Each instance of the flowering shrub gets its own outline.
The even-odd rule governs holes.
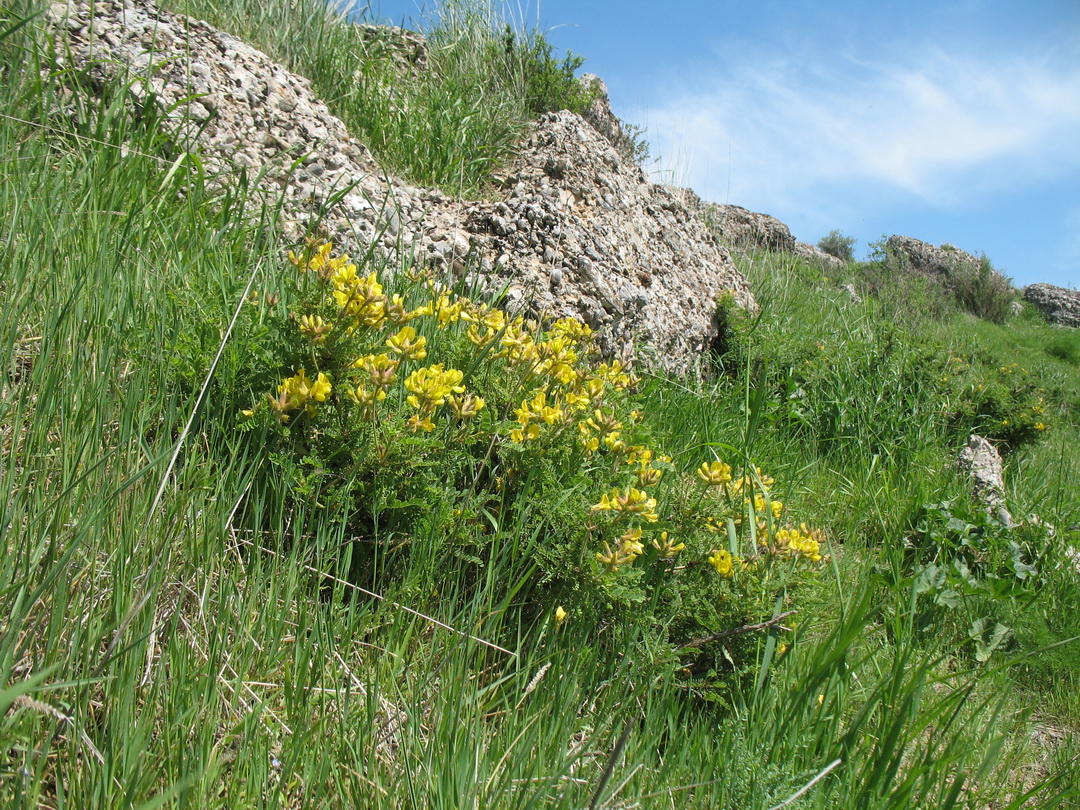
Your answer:
[[[543,325],[457,294],[420,272],[402,274],[400,291],[389,291],[375,273],[362,274],[348,256],[334,256],[331,245],[313,243],[288,257],[298,273],[296,301],[285,325],[284,373],[278,385],[242,414],[250,426],[262,423],[279,442],[271,456],[297,493],[341,514],[360,546],[375,549],[365,570],[387,577],[413,570],[415,593],[432,593],[421,577],[447,573],[457,564],[469,577],[492,565],[505,572],[509,586],[533,595],[526,608],[538,614],[553,605],[552,589],[563,603],[560,624],[588,611],[593,616],[650,603],[656,614],[679,602],[681,634],[717,631],[716,606],[724,594],[758,595],[752,601],[731,600],[722,614],[736,623],[771,609],[773,596],[763,601],[761,585],[772,570],[793,571],[822,561],[823,533],[789,521],[785,505],[773,495],[773,480],[757,469],[738,470],[717,458],[690,470],[649,443],[648,415],[636,407],[636,378],[621,362],[601,362],[590,327],[567,317]]]
[[[1044,391],[1030,372],[1017,363],[1002,364],[992,353],[984,352],[977,356],[950,354],[944,380],[950,383],[954,393],[950,419],[958,434],[979,433],[1007,451],[1038,441],[1051,428],[1052,420]]]

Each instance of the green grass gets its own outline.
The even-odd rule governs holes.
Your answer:
[[[62,101],[38,71],[27,27],[0,40],[4,79],[0,86],[0,272],[0,448],[0,539],[0,798],[12,807],[774,807],[799,794],[787,807],[1070,807],[1079,802],[1076,733],[1080,725],[1077,578],[1062,560],[1064,545],[1078,546],[1079,379],[1073,365],[1045,350],[1062,333],[1028,318],[1002,327],[950,312],[908,320],[899,302],[873,298],[854,306],[815,270],[793,259],[762,254],[745,261],[764,309],[757,322],[737,325],[720,372],[694,381],[645,375],[638,397],[644,429],[685,471],[719,455],[766,469],[793,511],[829,532],[829,558],[811,575],[766,577],[717,605],[715,616],[761,621],[794,608],[788,627],[746,633],[697,655],[674,649],[668,627],[690,634],[682,612],[665,625],[645,606],[574,612],[561,628],[550,620],[556,598],[576,598],[540,583],[518,589],[529,533],[558,545],[570,519],[523,487],[505,509],[480,567],[448,556],[437,524],[417,523],[408,554],[386,550],[387,571],[350,565],[363,551],[352,521],[272,472],[270,429],[243,429],[236,411],[281,377],[273,347],[254,355],[248,291],[286,288],[293,274],[272,231],[273,211],[246,214],[242,188],[228,196],[186,163],[171,171],[153,121],[129,122],[121,86],[106,105],[81,90],[72,114],[55,115]],[[1006,457],[1009,506],[1052,523],[1038,585],[1003,596],[974,586],[949,605],[918,583],[909,548],[923,504],[970,497],[948,464],[982,414],[959,407],[1014,362],[1039,380],[1051,429],[1017,441]],[[225,8],[280,54],[309,47],[276,24],[300,4]],[[1009,640],[982,661],[971,631],[980,619],[1011,627]],[[537,463],[525,476],[587,481],[591,471]],[[420,494],[419,512],[444,509],[445,488]],[[322,82],[352,67],[325,51]],[[945,374],[951,354],[971,356],[961,374]],[[21,14],[8,7],[0,31]]]

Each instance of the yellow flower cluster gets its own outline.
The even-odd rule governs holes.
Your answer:
[[[461,371],[454,369],[444,369],[443,363],[415,370],[405,381],[404,385],[409,394],[406,399],[407,403],[419,412],[409,419],[407,424],[414,432],[420,429],[430,432],[435,426],[431,418],[437,408],[445,404],[452,395],[465,393],[465,387],[461,384],[464,376]],[[484,401],[474,396],[474,410],[479,411]]]
[[[708,486],[722,486],[732,481],[732,470],[730,466],[718,460],[716,461],[703,463],[696,472],[697,476]]]
[[[307,377],[305,371],[302,367],[291,377],[285,379],[278,387],[278,394],[277,398],[266,394],[271,406],[278,414],[282,421],[287,421],[289,417],[288,411],[302,409],[309,414],[315,414],[315,402],[325,402],[332,390],[330,379],[325,373],[319,372],[314,380]]]
[[[384,354],[364,356],[353,363],[353,367],[361,369],[369,375],[367,379],[348,389],[348,394],[351,400],[360,406],[362,419],[374,420],[376,403],[385,401],[387,391],[396,379],[396,370],[400,362]]]
[[[616,572],[619,567],[632,564],[636,558],[644,552],[644,545],[641,540],[642,530],[637,527],[630,529],[619,538],[619,542],[614,551],[607,542],[604,542],[604,551],[596,554],[597,560],[611,571]]]
[[[758,468],[735,475],[730,465],[719,459],[699,465],[693,473],[705,487],[695,507],[701,527],[711,533],[726,535],[728,524],[743,525],[748,514],[755,515],[759,550],[751,552],[748,559],[738,559],[727,549],[714,549],[706,553],[705,561],[723,578],[733,578],[736,573],[753,567],[752,559],[760,553],[819,562],[822,558],[823,532],[805,527],[774,530],[773,524],[784,515],[784,503],[769,494],[769,488],[775,481]],[[592,512],[614,512],[617,520],[624,515],[636,516],[652,523],[660,520],[656,499],[630,485],[622,490],[614,490],[601,496],[600,502],[591,507]],[[626,461],[636,472],[639,486],[646,486],[658,482],[663,471],[656,462],[670,463],[671,458],[656,455],[651,449],[639,445],[622,448]],[[640,535],[625,534],[615,545],[605,542],[595,558],[614,574],[620,567],[632,565],[644,549],[633,544],[640,541]],[[606,438],[616,436],[622,426],[613,416],[598,410],[581,426]],[[651,541],[659,560],[669,560],[686,548],[685,542],[675,542],[666,530]]]
[[[404,326],[399,332],[387,339],[386,345],[397,354],[405,358],[413,360],[421,360],[426,358],[427,354],[426,348],[427,338],[422,336],[418,337],[414,327]]]
[[[661,520],[657,498],[651,495],[673,460],[633,441],[640,412],[623,415],[619,396],[638,382],[622,362],[592,363],[597,353],[591,328],[575,319],[562,317],[543,330],[539,324],[455,294],[422,273],[406,273],[424,297],[413,307],[400,294],[388,295],[375,272],[363,275],[346,255],[334,256],[331,244],[309,243],[299,255],[290,252],[289,259],[301,272],[317,274],[323,299],[294,322],[308,343],[312,360],[329,370],[362,419],[375,423],[380,402],[401,400],[412,412],[405,424],[411,431],[434,431],[438,409],[445,407],[459,423],[476,418],[486,407],[483,397],[466,390],[464,372],[440,363],[414,367],[429,357],[432,329],[445,330],[457,324],[497,384],[519,392],[512,403],[500,402],[504,422],[496,417],[495,437],[506,436],[513,445],[537,445],[545,453],[549,442],[565,433],[575,437],[585,457],[609,454],[613,479],[589,512],[609,514],[608,520],[595,519],[602,533],[610,531],[594,558],[612,575],[636,562],[651,544],[650,560],[671,561],[691,543],[701,543],[703,530],[723,534],[732,522],[741,527],[753,513],[760,547],[741,560],[725,549],[704,551],[703,560],[725,579],[747,569],[759,553],[820,562],[824,534],[804,526],[778,528],[785,505],[768,494],[774,481],[759,469],[734,472],[732,466],[719,459],[703,463],[683,480],[700,482],[689,526],[674,511],[671,524],[647,528]],[[316,403],[325,402],[332,392],[330,375],[317,369],[313,380],[301,369],[282,382],[271,402],[284,422],[292,410],[314,415]],[[334,353],[357,346],[373,352],[334,366]],[[698,563],[670,568],[681,571]]]
[[[712,552],[708,559],[708,563],[713,566],[717,573],[724,578],[729,578],[733,576],[734,570],[734,561],[730,552],[726,550],[717,550]]]
[[[288,260],[302,272],[313,272],[324,278],[329,278],[333,273],[349,264],[350,259],[346,254],[338,257],[332,255],[332,244],[328,242],[324,243],[309,242],[304,251],[298,254],[290,250],[288,254]]]
[[[333,327],[332,323],[325,322],[319,315],[303,315],[300,320],[299,332],[316,345],[323,345]]]
[[[652,542],[653,547],[658,551],[660,558],[665,560],[673,558],[677,553],[685,549],[685,543],[675,541],[669,538],[669,532],[663,530],[658,538],[654,538]]]
[[[591,507],[593,511],[613,511],[620,514],[626,514],[639,515],[649,522],[657,522],[659,517],[656,511],[657,501],[645,492],[632,487],[628,487],[621,491],[617,489],[612,490],[610,494],[603,494],[599,503]]]
[[[374,271],[363,277],[358,273],[355,265],[349,264],[334,272],[331,278],[333,298],[340,310],[340,317],[349,322],[348,333],[355,332],[360,326],[375,327],[381,326],[387,318],[387,299]]]
[[[822,531],[809,529],[805,524],[801,524],[799,528],[786,528],[778,530],[771,541],[767,534],[759,534],[758,538],[760,543],[769,551],[780,556],[801,557],[812,562],[818,562],[822,559],[821,546],[824,541],[824,535]]]

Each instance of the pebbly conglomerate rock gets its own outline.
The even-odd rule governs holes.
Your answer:
[[[711,205],[710,213],[714,226],[724,240],[734,248],[757,248],[792,253],[796,252],[796,242],[787,225],[770,215],[752,212],[738,205]]]
[[[828,270],[838,271],[843,269],[848,265],[843,260],[824,251],[814,245],[798,241],[795,243],[794,254],[807,261],[818,265]]]
[[[704,223],[697,198],[691,192],[655,185],[617,147],[619,130],[604,125],[611,111],[599,102],[589,115],[604,134],[583,118],[566,111],[544,115],[533,126],[516,160],[501,179],[501,200],[470,202],[404,183],[382,171],[370,153],[313,94],[309,83],[243,42],[200,21],[164,11],[147,0],[64,0],[52,3],[45,18],[62,46],[56,50],[59,65],[87,72],[98,88],[115,79],[133,80],[132,91],[139,105],[156,104],[178,151],[197,152],[217,182],[233,182],[244,170],[267,200],[281,199],[281,227],[287,239],[295,242],[311,231],[318,210],[320,231],[356,256],[370,251],[394,265],[408,260],[460,275],[481,292],[506,292],[510,306],[544,317],[575,316],[601,331],[601,346],[627,359],[644,349],[667,371],[685,372],[716,335],[715,309],[720,296],[729,291],[740,306],[756,310],[753,294],[725,248]],[[426,51],[410,39],[410,66],[421,70]]]
[[[893,235],[886,240],[886,251],[900,262],[902,266],[913,272],[938,279],[948,287],[951,278],[960,270],[978,268],[982,261],[973,255],[946,243],[938,246],[905,236]],[[1004,279],[1002,275],[994,270],[994,274]]]
[[[1080,292],[1045,283],[1038,283],[1026,286],[1023,291],[1024,299],[1043,312],[1052,323],[1074,328],[1080,328]]]

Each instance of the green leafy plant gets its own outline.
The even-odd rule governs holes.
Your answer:
[[[1045,531],[1040,526],[1013,528],[1005,526],[985,508],[968,506],[965,501],[958,499],[925,504],[919,511],[907,540],[912,568],[916,575],[916,593],[930,593],[938,604],[954,608],[964,596],[986,595],[993,599],[1030,598],[1040,582],[1037,564],[1046,540]]]
[[[846,236],[840,231],[834,229],[817,243],[817,247],[826,253],[846,262],[851,262],[854,258],[854,247],[857,240],[853,237]]]
[[[554,49],[542,32],[517,33],[508,22],[504,27],[501,38],[488,44],[488,57],[497,68],[493,75],[503,77],[504,82],[512,85],[521,82],[526,111],[531,115],[563,109],[581,113],[595,100],[595,93],[579,81],[575,75],[584,62],[584,58],[568,52],[560,59],[554,57]]]

